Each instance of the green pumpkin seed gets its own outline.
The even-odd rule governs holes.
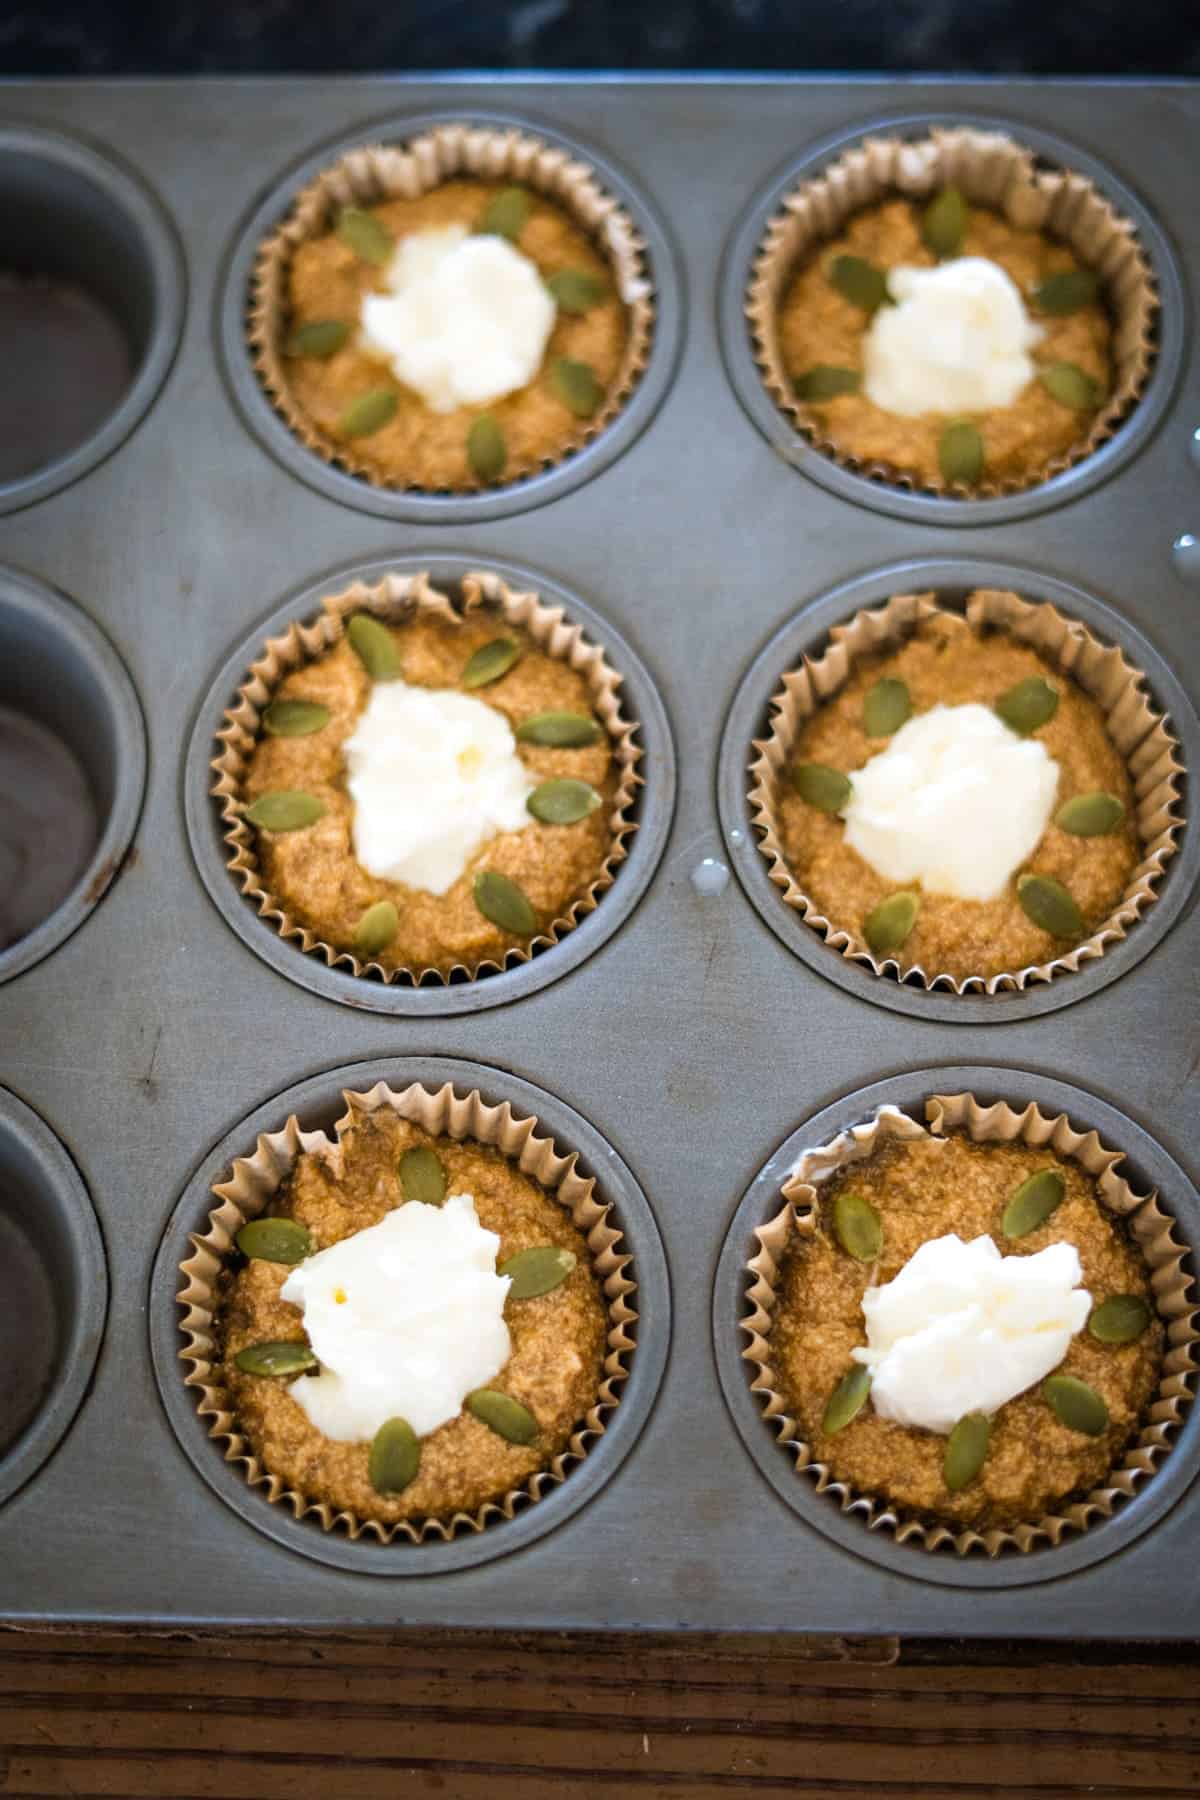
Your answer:
[[[946,426],[941,435],[938,448],[939,465],[944,480],[950,485],[972,486],[979,481],[984,468],[985,452],[982,436],[976,426],[967,421],[958,421]]]
[[[501,236],[513,243],[517,241],[532,209],[532,199],[527,190],[518,186],[508,186],[492,197],[487,205],[477,228],[477,234]]]
[[[590,365],[583,361],[560,357],[552,363],[550,371],[552,384],[559,397],[572,413],[581,418],[590,419],[598,409],[604,397],[604,389]]]
[[[337,429],[340,435],[350,438],[371,435],[391,420],[398,408],[398,396],[394,390],[386,387],[367,391],[348,405],[339,418]]]
[[[483,871],[475,877],[473,892],[476,905],[483,915],[503,930],[517,936],[531,936],[537,928],[537,919],[533,907],[519,886],[507,877],[495,871]]]
[[[382,952],[393,941],[399,926],[399,913],[394,903],[388,900],[381,900],[368,907],[361,917],[355,930],[353,940],[353,948],[363,955],[372,956]]]
[[[518,642],[508,637],[498,637],[482,645],[472,654],[464,668],[460,679],[464,688],[477,689],[495,682],[507,673],[518,660],[521,652]]]
[[[898,678],[880,678],[864,696],[863,711],[864,729],[868,736],[879,738],[892,735],[908,720],[912,711],[911,695],[905,682]]]
[[[419,1471],[421,1457],[420,1442],[408,1421],[399,1416],[384,1422],[372,1440],[368,1463],[368,1476],[374,1490],[384,1496],[401,1493],[413,1480]]]
[[[1077,1378],[1064,1375],[1052,1375],[1043,1382],[1042,1394],[1063,1425],[1072,1430],[1093,1437],[1102,1435],[1108,1427],[1109,1415],[1105,1401],[1092,1387]]]
[[[832,814],[838,814],[849,800],[852,790],[850,780],[843,772],[819,763],[801,763],[792,770],[792,783],[802,799],[820,810]]]
[[[506,442],[500,426],[491,414],[482,414],[471,424],[467,440],[467,457],[472,470],[479,479],[485,482],[496,482],[504,468],[507,457]]]
[[[901,948],[912,930],[918,915],[920,903],[918,894],[902,891],[889,896],[875,907],[864,920],[864,937],[871,951],[877,956],[890,955]]]
[[[1053,878],[1027,873],[1018,879],[1017,892],[1019,902],[1030,920],[1053,937],[1078,939],[1084,935],[1084,924],[1079,908],[1067,889]]]
[[[1075,312],[1092,303],[1099,294],[1099,281],[1094,272],[1087,269],[1075,269],[1052,274],[1044,278],[1033,290],[1032,299],[1036,308],[1044,314],[1059,316]]]
[[[307,1343],[292,1341],[262,1342],[245,1348],[234,1357],[236,1368],[250,1375],[277,1377],[295,1375],[317,1366],[317,1358]]]
[[[870,1369],[865,1365],[856,1363],[845,1374],[834,1389],[827,1403],[822,1420],[822,1431],[827,1435],[833,1435],[846,1427],[860,1411],[869,1393],[872,1378]]]
[[[345,345],[350,335],[350,325],[341,320],[332,319],[310,322],[298,327],[290,336],[285,347],[285,355],[292,358],[317,358],[324,359],[330,357]]]
[[[381,221],[373,213],[357,207],[348,206],[341,209],[336,226],[337,236],[361,259],[378,266],[386,264],[390,259],[395,246],[393,238]]]
[[[878,1212],[864,1197],[856,1193],[843,1191],[836,1196],[833,1208],[833,1226],[835,1235],[842,1248],[852,1257],[864,1263],[873,1262],[879,1255],[883,1241],[883,1227]]]
[[[507,1442],[518,1445],[528,1444],[537,1434],[537,1421],[523,1405],[510,1396],[495,1390],[480,1388],[467,1395],[465,1404],[469,1412]]]
[[[310,735],[324,728],[331,716],[328,708],[320,703],[303,700],[280,699],[269,703],[262,716],[262,727],[270,735],[285,737],[296,737]]]
[[[1065,1195],[1065,1180],[1057,1169],[1047,1168],[1035,1172],[1019,1185],[1011,1196],[1002,1215],[1001,1228],[1005,1238],[1018,1239],[1028,1235],[1045,1223],[1061,1204]]]
[[[1056,813],[1054,821],[1059,828],[1073,835],[1091,837],[1110,834],[1118,826],[1124,815],[1124,805],[1114,796],[1101,790],[1090,793],[1077,795],[1066,802]]]
[[[434,1151],[427,1146],[414,1146],[404,1152],[399,1161],[398,1170],[404,1200],[434,1206],[441,1206],[446,1196],[447,1178],[445,1167]]]
[[[1120,1344],[1134,1341],[1147,1329],[1153,1316],[1151,1309],[1140,1296],[1127,1295],[1113,1295],[1093,1309],[1088,1321],[1088,1333],[1099,1342],[1107,1344]]]
[[[1057,402],[1074,410],[1085,411],[1097,409],[1104,397],[1104,390],[1098,382],[1075,364],[1067,361],[1058,361],[1039,368],[1038,378],[1044,387]]]
[[[389,630],[381,621],[366,613],[357,613],[352,616],[346,627],[347,638],[372,680],[382,681],[398,678],[402,671],[401,660],[397,646]]]
[[[287,1265],[296,1265],[313,1253],[313,1240],[306,1228],[294,1219],[279,1217],[261,1217],[245,1224],[236,1235],[235,1242],[244,1255],[252,1259]]]
[[[1059,691],[1040,676],[1031,676],[1020,681],[1001,695],[995,702],[994,710],[1009,728],[1021,735],[1030,735],[1053,717],[1058,707]]]
[[[314,796],[295,790],[279,790],[263,794],[246,810],[245,819],[259,828],[281,833],[309,827],[322,817],[325,811],[325,804]]]
[[[571,1251],[552,1245],[533,1247],[517,1253],[497,1266],[497,1274],[511,1279],[508,1295],[509,1300],[523,1300],[541,1296],[554,1290],[570,1275],[576,1265],[577,1258]]]
[[[850,255],[838,255],[829,267],[828,276],[831,283],[844,298],[870,315],[890,299],[885,274],[866,260]]]
[[[528,795],[526,803],[528,811],[541,822],[554,825],[567,825],[580,821],[598,808],[602,802],[599,793],[586,782],[572,778],[554,778],[541,783]]]
[[[812,403],[820,403],[842,395],[857,392],[861,385],[861,372],[852,369],[831,365],[817,365],[795,378],[794,389],[799,400]]]
[[[946,1487],[951,1492],[958,1492],[967,1486],[979,1473],[985,1461],[990,1433],[990,1421],[985,1414],[977,1412],[965,1416],[957,1422],[949,1436],[944,1457],[943,1476]]]
[[[517,740],[541,746],[569,748],[581,747],[597,741],[602,734],[602,727],[594,718],[565,711],[546,711],[530,716],[517,727],[515,734]]]
[[[951,258],[959,255],[968,220],[968,208],[962,193],[955,186],[948,186],[927,206],[922,217],[921,230],[925,244],[940,258]]]
[[[545,284],[561,311],[573,315],[584,314],[608,296],[608,284],[603,278],[586,272],[567,269],[549,276]]]

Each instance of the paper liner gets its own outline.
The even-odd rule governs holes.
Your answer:
[[[877,974],[957,993],[1014,991],[1050,981],[1104,955],[1153,904],[1164,869],[1175,852],[1182,823],[1182,764],[1177,740],[1151,702],[1144,677],[1116,647],[1103,645],[1087,628],[1046,602],[1030,602],[1009,591],[980,589],[968,595],[964,616],[974,629],[999,628],[1034,647],[1101,706],[1109,736],[1126,763],[1136,802],[1135,820],[1143,852],[1118,906],[1092,935],[1054,959],[1017,970],[962,978],[873,954],[862,938],[824,915],[787,864],[778,836],[773,802],[804,722],[844,685],[857,658],[896,650],[923,622],[941,613],[960,616],[931,592],[894,596],[877,608],[862,610],[831,630],[829,647],[786,674],[771,703],[770,734],[752,744],[750,808],[771,881],[782,890],[783,898],[833,948]]]
[[[356,452],[354,443],[323,433],[292,397],[281,346],[288,323],[288,278],[292,256],[298,244],[327,234],[344,204],[368,207],[388,200],[417,198],[454,177],[511,182],[531,188],[568,211],[607,256],[627,315],[627,339],[621,364],[602,405],[590,420],[580,421],[554,457],[510,462],[501,485],[507,485],[567,459],[604,430],[622,409],[645,370],[650,352],[656,311],[643,242],[631,218],[588,164],[530,134],[454,124],[436,126],[402,146],[376,145],[356,148],[320,174],[295,200],[284,222],[260,245],[251,282],[247,334],[256,370],[273,404],[307,449],[377,487],[427,491],[415,483],[388,479]],[[449,492],[476,492],[495,484],[469,479]]]
[[[637,825],[631,810],[642,779],[637,769],[643,753],[635,738],[638,723],[623,716],[620,689],[623,680],[579,626],[568,622],[563,608],[546,605],[534,591],[514,591],[493,571],[474,571],[462,576],[460,604],[432,585],[427,574],[389,574],[376,584],[357,583],[322,600],[322,612],[312,623],[294,622],[280,635],[267,640],[216,734],[220,751],[211,764],[214,779],[210,790],[219,802],[229,853],[226,864],[243,892],[284,938],[321,957],[332,967],[349,968],[357,976],[368,974],[388,982],[471,979],[528,961],[535,952],[557,942],[594,908],[613,882]],[[594,878],[568,909],[523,946],[508,950],[502,963],[487,958],[475,965],[460,963],[445,971],[434,967],[386,969],[375,960],[361,961],[351,950],[335,948],[289,914],[266,887],[257,859],[257,833],[245,820],[241,787],[260,729],[261,716],[280,681],[301,664],[318,659],[340,641],[348,616],[366,610],[395,625],[424,609],[453,624],[483,606],[491,606],[506,624],[522,629],[544,654],[565,661],[587,679],[594,709],[608,734],[619,777],[610,815],[610,849]]]
[[[741,1354],[754,1370],[751,1386],[765,1419],[794,1460],[797,1473],[812,1480],[818,1493],[830,1493],[844,1513],[857,1513],[867,1529],[892,1532],[897,1541],[932,1551],[951,1549],[960,1557],[981,1550],[989,1556],[1053,1545],[1112,1515],[1155,1471],[1167,1455],[1196,1389],[1198,1327],[1190,1276],[1184,1264],[1189,1252],[1178,1236],[1176,1223],[1155,1192],[1139,1196],[1116,1171],[1124,1154],[1103,1144],[1095,1131],[1079,1132],[1065,1114],[1047,1116],[1032,1102],[1019,1112],[1003,1101],[985,1107],[970,1093],[929,1097],[925,1107],[928,1129],[895,1108],[883,1107],[871,1120],[842,1133],[829,1144],[804,1152],[780,1191],[784,1204],[755,1234],[759,1248],[748,1264],[747,1315],[739,1324],[748,1341]],[[1047,1146],[1078,1164],[1095,1181],[1100,1202],[1126,1225],[1148,1264],[1153,1298],[1165,1328],[1166,1344],[1159,1384],[1140,1432],[1102,1486],[1057,1513],[1009,1527],[956,1530],[944,1522],[930,1523],[833,1478],[828,1466],[815,1460],[777,1389],[770,1344],[779,1268],[792,1239],[812,1238],[819,1220],[818,1184],[843,1167],[867,1158],[885,1140],[965,1133],[972,1141]]]
[[[1029,489],[1083,460],[1109,439],[1143,392],[1156,355],[1159,300],[1152,268],[1132,226],[1088,180],[1071,170],[1047,167],[1044,157],[1006,135],[970,127],[934,127],[920,138],[868,137],[791,191],[768,226],[753,265],[745,308],[758,368],[774,402],[820,453],[854,473],[889,485],[952,497],[992,498]],[[842,231],[852,213],[897,197],[920,202],[950,183],[958,187],[968,201],[999,213],[1014,228],[1039,231],[1064,243],[1100,276],[1113,323],[1111,393],[1084,436],[1028,476],[966,487],[921,478],[880,461],[864,462],[849,455],[822,432],[818,415],[798,399],[783,363],[776,327],[779,304],[797,266]]]
[[[287,1505],[297,1519],[314,1518],[324,1531],[342,1530],[353,1540],[367,1534],[386,1544],[401,1536],[416,1544],[438,1537],[446,1542],[467,1529],[478,1532],[501,1519],[508,1519],[562,1481],[606,1430],[608,1416],[618,1403],[636,1341],[636,1282],[630,1273],[631,1257],[606,1205],[596,1200],[594,1180],[577,1172],[577,1153],[563,1154],[533,1116],[517,1116],[507,1102],[492,1106],[475,1090],[460,1095],[449,1082],[434,1092],[416,1082],[397,1092],[381,1081],[368,1092],[344,1091],[347,1110],[329,1133],[305,1131],[293,1114],[281,1131],[260,1134],[253,1155],[235,1160],[227,1178],[212,1188],[220,1203],[210,1212],[206,1231],[189,1236],[193,1252],[180,1266],[183,1281],[176,1297],[184,1312],[180,1328],[186,1343],[178,1354],[186,1369],[185,1384],[197,1391],[198,1411],[227,1460],[240,1468],[250,1486],[262,1488],[268,1501]],[[263,1213],[302,1151],[317,1154],[340,1172],[343,1134],[356,1118],[388,1108],[433,1134],[494,1145],[563,1207],[588,1244],[592,1270],[607,1304],[609,1324],[602,1379],[595,1402],[563,1450],[519,1487],[469,1513],[386,1524],[309,1498],[289,1487],[260,1462],[239,1430],[229,1395],[219,1381],[219,1353],[215,1335],[216,1281],[241,1225]]]

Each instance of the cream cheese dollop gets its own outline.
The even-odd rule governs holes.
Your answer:
[[[344,749],[348,791],[354,806],[353,839],[356,860],[373,875],[439,895],[448,892],[482,844],[499,833],[520,830],[531,823],[525,800],[535,784],[520,759],[509,723],[498,710],[470,694],[410,685],[399,679],[373,683],[369,701]]]
[[[366,294],[361,305],[362,346],[388,362],[399,380],[417,393],[434,412],[447,413],[462,405],[485,405],[528,384],[539,370],[556,317],[556,306],[534,263],[500,235],[469,233],[464,225],[449,225],[408,234],[400,240],[384,274],[388,292]]]
[[[888,272],[888,289],[896,303],[879,307],[866,334],[863,352],[863,392],[883,410],[902,416],[980,412],[1011,405],[1035,374],[1029,352],[1045,334],[1027,315],[1018,288],[1003,268],[984,257],[963,257],[928,268],[899,266]]]
[[[953,706],[938,705],[909,719],[892,737],[887,747],[850,776],[852,794],[844,809],[845,841],[885,880],[898,886],[919,880],[926,892],[983,901],[995,899],[1041,839],[1054,806],[1059,768],[1038,740],[1018,736],[987,706],[970,703]]]
[[[319,1374],[296,1379],[289,1391],[318,1431],[334,1441],[370,1441],[387,1419],[404,1417],[418,1436],[426,1436],[459,1413],[467,1393],[490,1382],[509,1359],[511,1345],[503,1309],[511,1280],[495,1273],[499,1237],[480,1226],[471,1194],[448,1196],[441,1208],[410,1201],[387,1213],[383,1220],[309,1257],[292,1269],[280,1292],[282,1299],[301,1308],[308,1340],[321,1365]]]
[[[1033,1255],[1004,1257],[988,1235],[967,1242],[951,1234],[923,1243],[889,1284],[868,1288],[862,1302],[869,1344],[851,1354],[872,1370],[871,1398],[876,1413],[902,1424],[948,1435],[960,1418],[975,1411],[989,1414],[1041,1380],[1063,1361],[1073,1336],[1083,1328],[1091,1308],[1091,1295],[1081,1287],[1082,1269],[1076,1248],[1060,1241]]]

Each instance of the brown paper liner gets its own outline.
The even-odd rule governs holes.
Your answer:
[[[563,608],[547,606],[534,591],[514,591],[492,571],[476,571],[463,575],[459,607],[422,572],[411,575],[390,574],[371,586],[361,582],[322,600],[322,613],[311,623],[296,622],[266,642],[217,732],[220,751],[211,764],[214,779],[210,790],[219,802],[229,853],[226,864],[243,892],[284,939],[298,942],[303,951],[318,954],[329,964],[390,982],[471,979],[531,960],[534,952],[555,943],[596,907],[628,853],[628,843],[637,826],[631,810],[642,779],[637,768],[643,754],[634,737],[638,724],[622,714],[620,676],[578,625],[568,623]],[[289,913],[265,887],[258,863],[256,831],[245,821],[242,784],[260,728],[261,717],[280,681],[295,668],[328,652],[343,636],[345,621],[355,612],[368,611],[394,625],[424,609],[453,624],[482,606],[492,606],[504,623],[522,629],[544,654],[565,661],[587,679],[594,708],[609,736],[620,777],[610,816],[611,839],[607,855],[587,889],[525,947],[509,949],[502,964],[488,958],[472,967],[461,963],[446,971],[435,968],[387,968],[327,943]]]
[[[1155,356],[1159,300],[1151,267],[1132,226],[1087,179],[1069,170],[1046,168],[1044,158],[1004,134],[968,127],[935,127],[921,138],[869,137],[792,191],[768,226],[753,265],[745,308],[759,371],[775,403],[817,450],[844,468],[871,480],[948,497],[992,498],[1026,490],[1084,460],[1109,439],[1143,393]],[[782,360],[775,321],[783,294],[795,267],[842,230],[852,213],[897,197],[920,201],[953,183],[969,202],[998,212],[1014,228],[1039,231],[1066,244],[1100,277],[1113,320],[1111,393],[1085,436],[1026,477],[981,482],[972,488],[925,480],[880,461],[867,463],[846,454],[823,433],[818,416],[797,397]]]
[[[831,630],[829,648],[787,673],[771,703],[770,734],[752,744],[749,802],[770,877],[789,905],[836,950],[875,973],[958,993],[1015,991],[1049,981],[1105,954],[1153,904],[1164,869],[1175,852],[1182,823],[1182,764],[1177,741],[1149,700],[1144,677],[1116,647],[1104,645],[1077,621],[1064,616],[1050,602],[1029,602],[1008,591],[979,589],[967,597],[966,620],[974,629],[999,628],[1034,647],[1101,706],[1110,738],[1126,762],[1136,801],[1136,823],[1143,853],[1117,908],[1087,939],[1049,962],[987,976],[956,977],[889,957],[878,959],[859,936],[825,917],[788,866],[778,838],[774,800],[804,722],[844,685],[857,658],[898,648],[926,620],[943,611],[958,616],[932,592],[894,596],[880,607],[862,610]]]
[[[180,1266],[183,1281],[176,1298],[183,1309],[185,1384],[197,1391],[199,1413],[229,1462],[239,1466],[249,1486],[261,1488],[269,1502],[286,1504],[297,1519],[315,1518],[323,1531],[342,1530],[352,1539],[369,1534],[386,1544],[401,1536],[416,1544],[435,1538],[448,1541],[465,1530],[479,1531],[536,1501],[561,1482],[603,1434],[619,1398],[636,1342],[636,1282],[630,1274],[631,1257],[610,1217],[611,1207],[596,1200],[594,1180],[577,1172],[577,1153],[563,1155],[533,1117],[515,1115],[508,1102],[491,1106],[475,1089],[462,1096],[448,1083],[434,1092],[415,1082],[399,1092],[381,1082],[367,1092],[344,1091],[347,1110],[334,1127],[334,1134],[304,1131],[294,1114],[280,1131],[261,1134],[251,1157],[235,1159],[228,1177],[212,1187],[220,1203],[210,1213],[205,1231],[189,1236],[193,1252]],[[589,1246],[592,1270],[607,1304],[609,1327],[602,1379],[596,1401],[563,1450],[519,1487],[469,1513],[387,1524],[305,1497],[263,1466],[240,1431],[227,1392],[217,1379],[219,1359],[215,1335],[215,1283],[241,1225],[263,1213],[303,1150],[324,1158],[336,1173],[341,1167],[343,1133],[356,1117],[388,1108],[432,1133],[494,1145],[563,1207]]]
[[[604,189],[594,169],[567,153],[523,132],[448,124],[434,127],[403,146],[373,145],[353,150],[323,172],[295,199],[286,219],[259,248],[253,273],[248,316],[248,339],[256,369],[271,401],[306,448],[375,486],[422,491],[417,484],[388,480],[357,453],[353,443],[322,432],[292,397],[281,347],[288,320],[288,278],[292,256],[298,244],[328,234],[342,205],[368,207],[392,199],[417,198],[455,176],[516,183],[532,189],[566,209],[606,255],[627,314],[627,340],[620,368],[595,416],[579,423],[554,458],[513,462],[505,469],[504,486],[573,456],[613,421],[640,380],[649,358],[656,311],[643,242],[626,210]],[[477,492],[492,484],[470,479],[453,492]]]
[[[793,1458],[798,1473],[812,1480],[818,1493],[830,1493],[844,1513],[857,1513],[867,1529],[891,1531],[897,1541],[932,1551],[951,1549],[960,1557],[981,1550],[993,1558],[1008,1550],[1028,1551],[1049,1542],[1052,1546],[1110,1516],[1150,1478],[1167,1455],[1195,1392],[1198,1331],[1190,1277],[1184,1264],[1189,1251],[1176,1234],[1176,1223],[1155,1192],[1139,1196],[1115,1170],[1124,1154],[1104,1145],[1095,1131],[1080,1133],[1065,1115],[1047,1116],[1032,1101],[1019,1112],[1003,1101],[985,1107],[971,1093],[929,1097],[925,1107],[928,1129],[895,1108],[883,1107],[872,1119],[839,1135],[832,1143],[804,1152],[781,1189],[783,1208],[755,1232],[759,1248],[748,1264],[747,1315],[739,1324],[748,1341],[741,1354],[754,1370],[751,1386],[764,1417]],[[820,1214],[816,1184],[837,1170],[871,1156],[880,1140],[965,1133],[973,1142],[1018,1142],[1039,1148],[1046,1146],[1077,1163],[1095,1180],[1101,1204],[1122,1221],[1139,1246],[1149,1268],[1153,1295],[1167,1337],[1159,1385],[1139,1434],[1103,1485],[1060,1512],[1010,1527],[957,1530],[942,1522],[928,1522],[833,1478],[827,1465],[816,1461],[776,1387],[770,1343],[779,1267],[792,1240],[813,1237]]]

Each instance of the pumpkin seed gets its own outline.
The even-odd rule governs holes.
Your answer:
[[[1088,1321],[1088,1333],[1100,1343],[1117,1344],[1132,1342],[1146,1330],[1153,1315],[1147,1303],[1140,1296],[1124,1294],[1112,1296],[1093,1309]]]
[[[943,1474],[946,1487],[951,1492],[958,1492],[967,1486],[979,1473],[985,1460],[990,1433],[990,1421],[985,1414],[977,1412],[965,1416],[957,1422],[949,1436],[944,1457]]]
[[[528,795],[526,803],[528,811],[542,822],[555,825],[567,825],[580,821],[601,806],[601,795],[586,782],[572,778],[554,778],[541,783]]]
[[[398,1494],[411,1483],[418,1473],[421,1457],[420,1442],[409,1422],[400,1416],[384,1422],[372,1440],[368,1463],[368,1474],[372,1487],[382,1495]]]
[[[263,729],[269,734],[284,737],[294,737],[310,735],[324,728],[330,717],[330,710],[322,704],[306,700],[280,699],[270,703],[264,711],[262,718]]]
[[[1116,829],[1124,815],[1124,805],[1114,796],[1102,791],[1073,796],[1056,813],[1054,821],[1059,828],[1071,834],[1086,837],[1106,835]]]
[[[889,955],[899,950],[911,932],[918,914],[920,902],[917,894],[905,890],[889,896],[875,907],[864,920],[864,936],[869,948],[877,956]]]
[[[976,426],[966,420],[950,423],[942,432],[938,448],[939,465],[944,480],[950,485],[972,486],[979,480],[984,468],[985,452],[982,436]]]
[[[345,345],[350,335],[350,325],[344,321],[332,319],[310,322],[300,326],[291,334],[285,347],[285,355],[292,358],[328,358]]]
[[[352,616],[346,627],[347,638],[372,679],[378,681],[395,679],[401,675],[401,662],[399,652],[390,631],[380,620],[366,613],[357,613]]]
[[[516,1253],[497,1266],[497,1274],[511,1278],[508,1299],[523,1300],[538,1297],[554,1290],[568,1277],[575,1267],[577,1258],[571,1251],[552,1245],[533,1247]]]
[[[1051,719],[1057,710],[1059,698],[1058,690],[1040,676],[1031,676],[1020,681],[1001,695],[995,702],[994,710],[1009,728],[1021,735],[1029,735]]]
[[[383,951],[393,941],[399,926],[399,915],[395,904],[389,900],[381,900],[368,907],[361,917],[355,930],[353,940],[354,949],[364,955],[371,956]]]
[[[480,1388],[467,1395],[465,1404],[469,1412],[507,1442],[518,1445],[528,1444],[537,1434],[537,1421],[522,1404],[510,1396],[495,1390]]]
[[[569,269],[560,271],[548,277],[545,284],[561,311],[575,315],[583,314],[602,301],[608,294],[608,284],[603,278],[587,272]]]
[[[497,480],[504,469],[507,456],[506,442],[502,430],[493,416],[485,413],[476,418],[469,429],[467,440],[467,457],[473,471],[480,480],[490,482]]]
[[[396,413],[399,398],[393,389],[379,388],[368,391],[351,402],[341,414],[337,427],[340,435],[351,438],[370,435],[383,427]]]
[[[1104,391],[1100,384],[1076,364],[1066,361],[1056,361],[1040,368],[1037,376],[1044,387],[1056,401],[1069,408],[1080,411],[1095,410],[1104,398]]]
[[[492,871],[483,871],[475,877],[473,892],[476,905],[483,915],[503,930],[517,936],[531,936],[537,928],[537,919],[533,907],[519,886],[505,875]]]
[[[532,199],[527,190],[518,186],[508,186],[492,197],[487,205],[477,228],[477,233],[502,236],[515,244],[532,210]]]
[[[1055,1212],[1065,1196],[1065,1181],[1060,1171],[1053,1168],[1045,1168],[1034,1173],[1019,1185],[1011,1196],[1002,1215],[1001,1228],[1004,1236],[1010,1239],[1022,1238],[1040,1227]]]
[[[594,718],[565,711],[546,711],[530,716],[517,727],[515,734],[517,740],[541,746],[571,748],[588,745],[596,741],[602,734],[602,728]]]
[[[379,266],[388,263],[394,249],[394,240],[382,222],[373,214],[361,208],[348,206],[341,209],[336,226],[337,236],[361,259]]]
[[[1033,874],[1020,876],[1017,885],[1018,900],[1030,920],[1052,936],[1063,938],[1078,938],[1083,935],[1084,927],[1082,916],[1076,902],[1064,886],[1052,878]]]
[[[927,247],[942,259],[955,257],[960,253],[968,219],[968,208],[962,193],[955,186],[948,186],[937,195],[924,211],[921,227],[922,236]]]
[[[827,1435],[833,1435],[846,1427],[861,1410],[869,1392],[872,1378],[870,1369],[865,1365],[855,1363],[835,1387],[827,1403],[822,1420],[822,1431]]]
[[[272,1341],[249,1346],[238,1352],[234,1359],[237,1368],[246,1374],[275,1377],[295,1375],[317,1366],[317,1358],[307,1343],[292,1341]]]
[[[1072,1430],[1090,1436],[1100,1436],[1107,1430],[1109,1415],[1105,1401],[1094,1389],[1079,1379],[1064,1375],[1052,1375],[1043,1382],[1042,1394],[1063,1425]]]
[[[867,735],[873,737],[891,736],[911,717],[912,707],[910,692],[905,682],[899,678],[885,677],[877,681],[865,695],[863,706],[863,724]]]
[[[399,1161],[398,1170],[404,1200],[434,1206],[441,1206],[445,1198],[447,1187],[447,1175],[444,1165],[434,1151],[427,1146],[414,1146],[404,1152]]]
[[[500,637],[491,640],[480,646],[470,657],[464,668],[460,680],[466,689],[476,689],[490,684],[498,680],[512,668],[520,657],[520,645],[512,638]]]
[[[236,1234],[235,1242],[244,1255],[252,1259],[287,1265],[297,1264],[313,1253],[313,1240],[305,1227],[293,1219],[278,1217],[260,1217],[245,1224]]]
[[[862,384],[860,371],[833,365],[817,365],[795,378],[794,387],[797,397],[803,401],[817,403],[842,395],[857,392]]]
[[[591,418],[600,406],[604,396],[604,389],[590,365],[583,361],[560,357],[553,362],[550,369],[551,381],[559,397],[574,415],[583,419]]]
[[[852,1257],[864,1263],[872,1262],[879,1256],[883,1240],[882,1222],[876,1209],[862,1196],[856,1193],[843,1191],[837,1195],[833,1208],[833,1225],[835,1234],[842,1248]]]
[[[325,811],[324,803],[314,796],[295,790],[278,790],[263,794],[246,810],[245,818],[256,827],[280,833],[309,827],[322,817]]]
[[[884,273],[868,261],[852,255],[838,255],[829,266],[828,274],[830,282],[846,300],[871,315],[890,298]]]
[[[1075,312],[1092,303],[1098,297],[1099,281],[1094,272],[1087,269],[1076,269],[1049,274],[1034,288],[1032,297],[1035,307],[1043,313],[1058,316]]]
[[[796,791],[807,803],[830,814],[838,814],[849,799],[852,791],[850,780],[843,772],[819,763],[802,763],[793,768],[792,779]]]

